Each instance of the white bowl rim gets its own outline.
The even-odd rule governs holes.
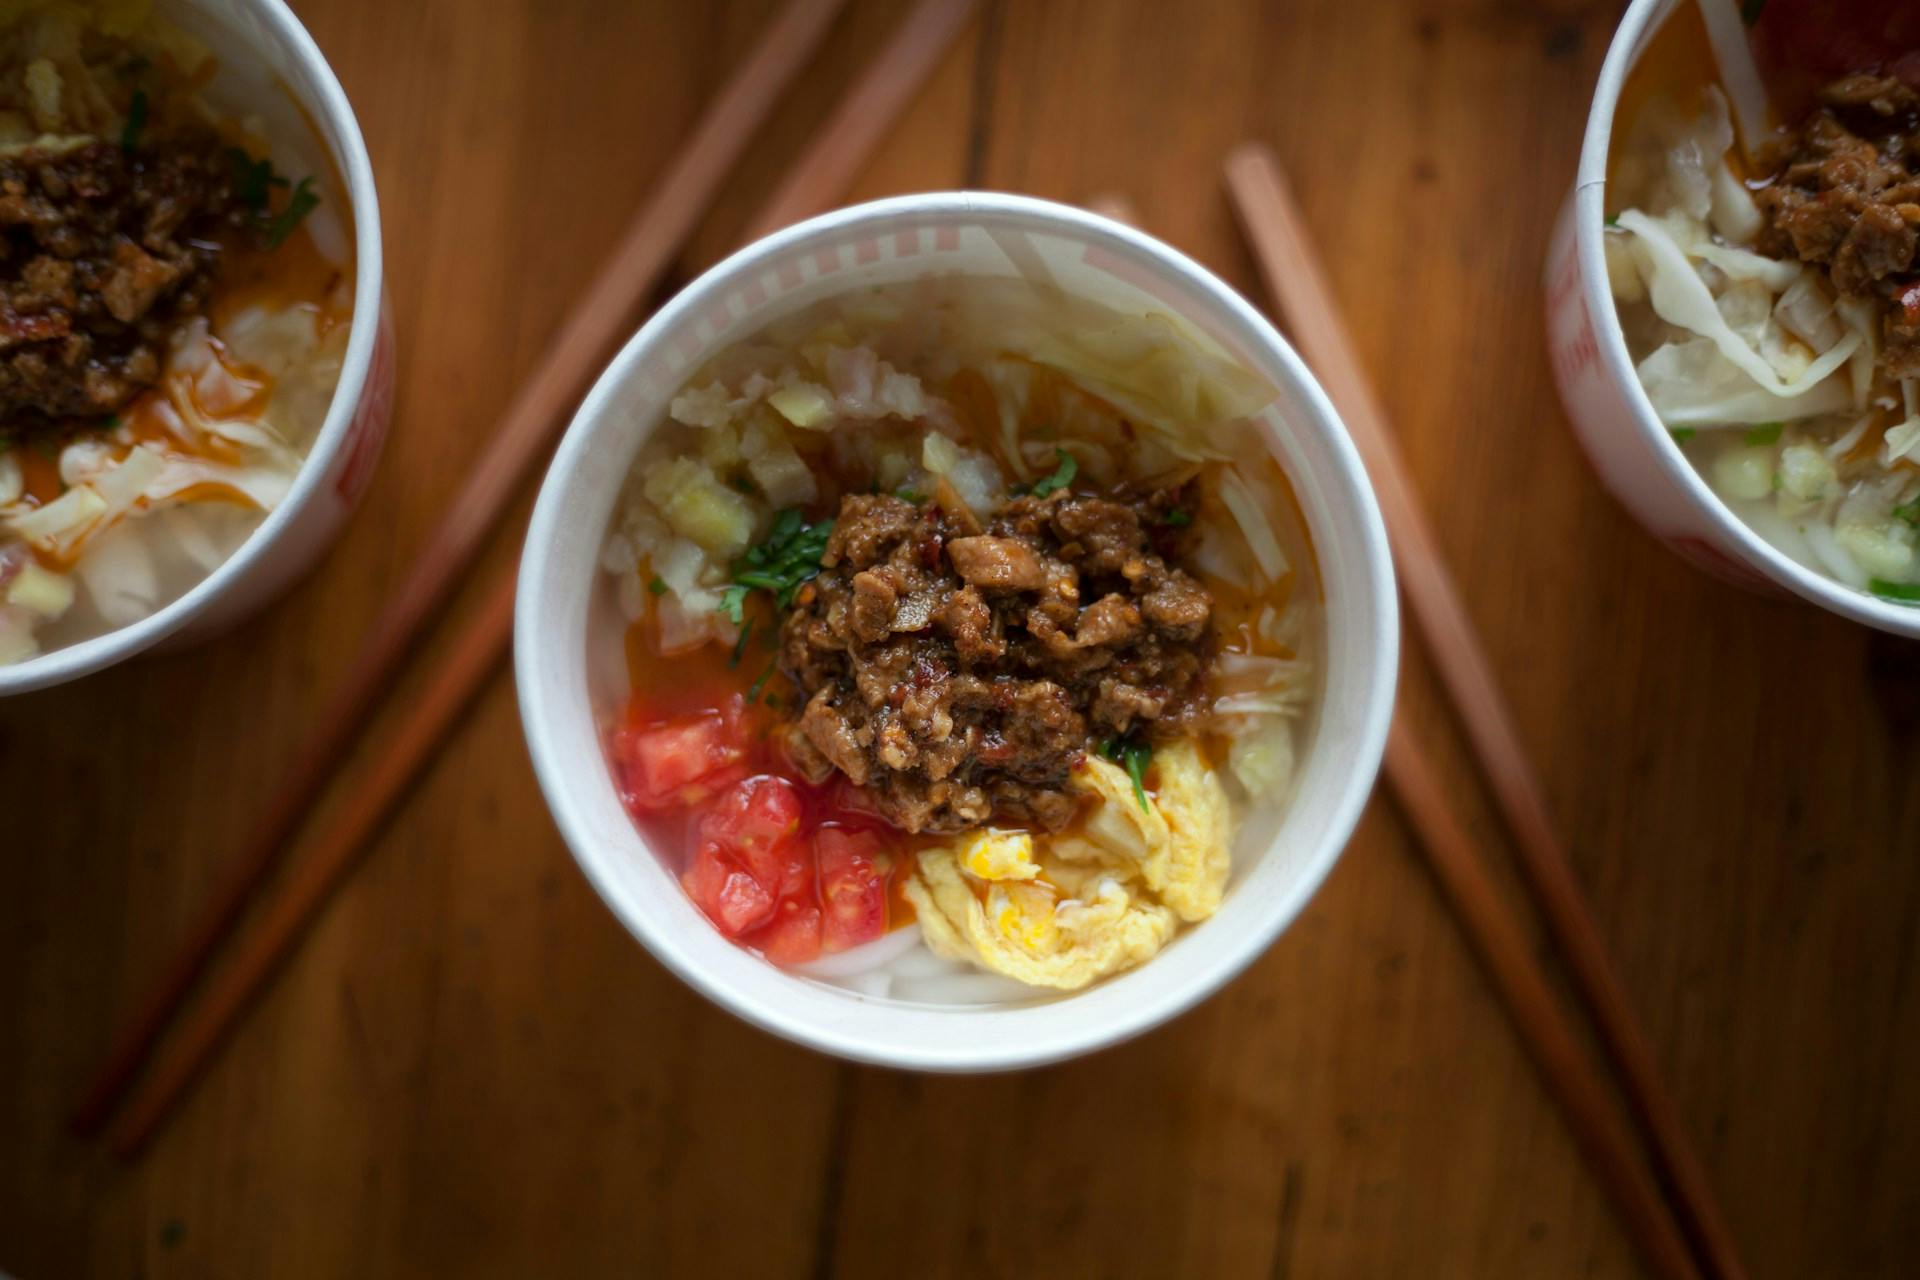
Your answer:
[[[1245,299],[1185,254],[1124,224],[1080,209],[1028,196],[955,190],[871,201],[815,217],[748,245],[704,273],[653,315],[616,355],[579,406],[543,483],[521,559],[515,626],[515,672],[523,724],[534,768],[554,819],[575,859],[606,905],[657,960],[714,1003],[763,1030],[840,1058],[877,1065],[933,1072],[978,1072],[1030,1068],[1089,1053],[1140,1035],[1205,1000],[1267,950],[1313,897],[1347,846],[1371,793],[1393,711],[1399,652],[1398,598],[1384,525],[1363,466],[1331,401],[1293,349]],[[1363,533],[1354,590],[1370,594],[1367,606],[1380,621],[1369,652],[1347,657],[1372,674],[1351,747],[1357,767],[1344,778],[1321,840],[1288,893],[1221,952],[1210,971],[1183,986],[1168,988],[1095,1028],[1064,1030],[1050,1026],[1043,1015],[1075,998],[1004,1010],[954,1009],[955,1017],[1023,1019],[1017,1039],[986,1036],[962,1049],[929,1049],[793,1017],[776,1002],[750,998],[691,961],[617,885],[602,852],[567,803],[560,750],[544,727],[552,717],[542,670],[549,628],[537,605],[551,569],[546,551],[563,516],[564,478],[580,468],[591,435],[619,426],[610,404],[657,340],[683,316],[711,306],[713,297],[791,245],[902,215],[1052,220],[1097,243],[1103,240],[1160,259],[1210,302],[1233,315],[1276,363],[1313,422],[1297,426],[1322,436]]]
[[[135,623],[8,665],[0,665],[0,698],[71,681],[117,664],[153,646],[200,615],[257,562],[271,555],[283,532],[319,493],[344,445],[362,397],[382,319],[382,251],[376,192],[371,164],[357,120],[328,62],[284,0],[247,0],[313,78],[322,119],[334,128],[343,147],[338,160],[353,213],[356,262],[353,317],[341,371],[324,421],[285,498],[216,569],[174,601]]]
[[[1574,197],[1575,237],[1588,310],[1596,319],[1601,359],[1624,394],[1642,433],[1649,437],[1661,468],[1723,537],[1739,546],[1748,563],[1772,581],[1805,600],[1841,616],[1890,633],[1920,638],[1920,608],[1886,601],[1807,567],[1772,545],[1720,499],[1680,449],[1658,417],[1634,369],[1608,283],[1603,246],[1604,191],[1607,154],[1620,94],[1634,62],[1635,47],[1653,25],[1688,0],[1633,0],[1615,34],[1602,67],[1583,142]]]

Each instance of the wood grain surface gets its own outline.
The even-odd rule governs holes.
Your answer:
[[[0,705],[0,1134],[0,1270],[18,1277],[829,1275],[1634,1276],[1637,1263],[1388,805],[1376,802],[1328,886],[1266,957],[1202,1008],[1139,1041],[1066,1066],[1011,1076],[947,1080],[845,1066],[774,1040],[715,1010],[653,962],[600,904],[559,841],[531,776],[504,674],[145,1159],[130,1168],[64,1134],[71,1097],[189,921],[321,699],[456,486],[474,447],[772,3],[307,0],[298,7],[359,112],[378,174],[402,371],[394,432],[369,498],[323,565],[270,612],[223,639]],[[1256,280],[1219,187],[1221,157],[1249,135],[1271,142],[1294,181],[1371,374],[1533,750],[1582,877],[1750,1263],[1758,1277],[1908,1275],[1920,1246],[1920,654],[1817,612],[1712,583],[1656,545],[1601,491],[1564,425],[1545,362],[1539,270],[1617,3],[1491,0],[991,0],[858,182],[854,198],[969,184],[1078,201],[1107,190],[1129,195],[1145,225],[1252,293]],[[856,0],[697,236],[682,277],[720,257],[902,8]],[[1479,837],[1504,850],[1419,651],[1408,651],[1402,712],[1441,761]],[[525,498],[488,559],[514,554]]]

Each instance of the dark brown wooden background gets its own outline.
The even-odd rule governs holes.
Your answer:
[[[322,568],[270,613],[223,640],[0,706],[0,1267],[19,1276],[876,1275],[1628,1276],[1637,1264],[1413,852],[1396,811],[1378,801],[1326,890],[1268,956],[1206,1006],[1136,1043],[1060,1068],[996,1078],[935,1080],[844,1066],[753,1032],[689,993],[623,932],[574,869],[531,779],[505,675],[144,1161],[129,1169],[63,1136],[63,1109],[190,916],[500,408],[717,83],[771,10],[771,0],[706,5],[538,0],[311,0],[299,6],[360,114],[379,178],[402,368],[396,429],[368,501]],[[1704,579],[1654,544],[1599,490],[1562,420],[1544,357],[1538,275],[1618,3],[1503,0],[991,0],[860,180],[855,198],[969,184],[1074,200],[1123,191],[1154,230],[1248,290],[1255,284],[1217,180],[1228,146],[1262,136],[1286,163],[1627,977],[1757,1276],[1910,1275],[1920,1239],[1920,1007],[1913,928],[1920,915],[1920,666],[1911,647]],[[900,9],[857,0],[686,255],[686,273],[719,257]],[[1458,755],[1416,647],[1402,703],[1440,747]],[[1458,761],[1452,773],[1490,843],[1499,831]]]

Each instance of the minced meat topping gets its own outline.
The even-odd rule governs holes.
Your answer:
[[[1169,491],[1130,501],[1058,493],[1014,498],[986,523],[957,524],[937,507],[876,494],[844,497],[818,577],[802,591],[783,627],[780,662],[805,699],[785,737],[795,764],[819,779],[837,770],[862,788],[885,817],[907,831],[951,832],[996,818],[1060,829],[1077,806],[1067,787],[1071,767],[1092,745],[1110,738],[1158,739],[1195,731],[1205,713],[1204,690],[1214,650],[1212,597],[1192,576],[1167,564],[1184,535],[1171,518],[1179,496]]]
[[[1842,294],[1873,300],[1882,312],[1881,366],[1891,378],[1920,377],[1920,275],[1916,275],[1917,240],[1920,236],[1920,95],[1898,78],[1856,74],[1824,87],[1819,110],[1762,156],[1771,169],[1771,179],[1755,195],[1766,222],[1758,247],[1765,254],[1827,266],[1833,286]]]
[[[111,414],[159,378],[172,325],[204,307],[222,233],[242,223],[247,211],[233,190],[232,161],[217,139],[210,134],[151,142],[135,152],[102,140],[66,149],[32,149],[0,158],[0,422],[14,429],[32,430],[60,419]]]

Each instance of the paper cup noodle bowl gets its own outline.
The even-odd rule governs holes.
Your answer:
[[[158,0],[156,11],[205,44],[216,58],[217,73],[202,95],[219,110],[260,116],[272,141],[275,162],[313,175],[323,203],[335,214],[337,233],[353,242],[352,317],[339,375],[326,412],[284,497],[225,559],[178,597],[137,621],[0,668],[0,697],[56,684],[102,669],[156,645],[179,647],[230,628],[278,596],[318,560],[366,489],[386,436],[394,396],[394,337],[383,291],[380,227],[372,171],[357,123],[339,84],[310,37],[281,0]]]
[[[1724,504],[1686,458],[1658,416],[1636,374],[1609,285],[1603,242],[1608,157],[1623,86],[1629,73],[1670,14],[1688,0],[1636,0],[1628,8],[1603,65],[1584,137],[1575,185],[1561,211],[1550,244],[1544,281],[1550,357],[1562,400],[1579,441],[1607,489],[1652,533],[1690,563],[1720,578],[1763,594],[1797,597],[1852,620],[1892,633],[1920,637],[1920,611],[1853,590],[1788,556],[1766,540]]]
[[[909,1068],[956,1071],[1010,1068],[1063,1059],[1135,1035],[1195,1004],[1260,955],[1298,913],[1342,852],[1376,775],[1392,704],[1398,645],[1396,603],[1384,529],[1357,456],[1326,397],[1290,348],[1246,302],[1189,259],[1125,226],[1071,208],[1015,196],[957,193],[889,199],[820,217],[752,245],[708,272],[659,312],[618,355],[581,406],[544,483],[524,553],[516,619],[516,670],[526,733],[545,796],[576,859],[616,915],[663,963],[716,1002],[766,1030],[845,1058]],[[1183,931],[1147,963],[1071,994],[1041,993],[1019,1004],[943,1006],[871,997],[784,971],[722,936],[688,899],[662,852],[651,849],[620,802],[595,716],[626,693],[622,618],[598,558],[630,466],[684,380],[713,354],[774,320],[835,293],[938,275],[1038,278],[1123,313],[1178,313],[1279,391],[1245,427],[1258,432],[1293,484],[1324,582],[1325,668],[1317,718],[1303,738],[1291,797],[1256,803],[1237,831],[1230,884],[1218,914]]]

